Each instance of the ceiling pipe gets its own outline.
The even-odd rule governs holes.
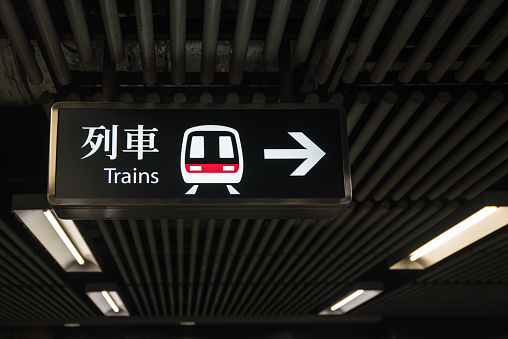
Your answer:
[[[355,161],[356,161],[358,156],[363,152],[365,147],[376,131],[380,125],[396,103],[397,101],[397,97],[395,93],[391,92],[387,92],[383,97],[381,101],[378,105],[376,109],[372,114],[370,118],[358,136],[354,141],[350,149],[350,164],[352,167]]]
[[[504,145],[508,140],[508,128],[506,126],[495,133],[495,134],[480,145],[471,155],[466,158],[466,161],[445,176],[440,173],[436,173],[436,177],[443,178],[443,179],[439,181],[439,185],[427,187],[432,187],[426,196],[430,199],[437,199],[443,194],[454,184],[481,163],[495,151]]]
[[[485,0],[482,1],[457,33],[450,43],[448,43],[446,48],[432,67],[427,73],[427,79],[431,82],[438,82],[457,58],[467,46],[470,41],[475,37],[478,32],[485,24],[496,10],[503,2],[503,0]]]
[[[227,256],[226,262],[224,266],[223,273],[221,276],[217,291],[216,291],[214,300],[210,311],[210,315],[215,315],[215,311],[219,300],[222,295],[223,286],[225,286],[233,260],[238,250],[239,245],[245,230],[247,223],[248,219],[241,219],[237,227],[232,243],[230,250]]]
[[[140,276],[137,269],[134,261],[133,256],[131,251],[121,223],[122,222],[118,220],[114,220],[113,223],[116,232],[125,257],[135,284],[140,295],[142,303],[143,303],[144,309],[139,309],[139,312],[145,313],[150,316],[151,315],[151,311],[148,304],[148,300],[146,297],[143,287],[144,286],[141,282]]]
[[[409,58],[405,63],[397,78],[403,83],[407,83],[411,81],[414,76],[438,42],[445,33],[467,2],[467,0],[456,0],[452,1],[447,1],[421,39]]]
[[[231,309],[235,305],[229,300],[229,295],[233,292],[234,288],[232,285],[237,285],[241,269],[244,265],[244,263],[252,248],[255,240],[261,228],[263,222],[263,218],[255,220],[247,239],[247,243],[246,244],[241,252],[241,255],[232,277],[231,279],[231,283],[226,291],[222,304],[218,313],[222,315],[222,311],[226,305],[226,302],[229,301],[229,304],[225,310],[223,315],[228,315]],[[238,296],[239,287],[236,286],[236,291],[235,295]]]
[[[292,0],[275,0],[274,2],[272,11],[269,23],[263,51],[263,60],[267,63],[271,63],[276,61],[278,56],[279,50],[287,20],[291,6]]]
[[[119,18],[118,10],[116,0],[99,0],[100,7],[105,31],[106,38],[111,58],[114,63],[121,63],[125,58],[124,48],[123,43],[122,35]]]
[[[207,290],[202,314],[207,314],[209,308],[212,291],[215,287],[217,275],[219,270],[220,263],[221,263],[224,252],[225,244],[226,246],[226,241],[229,235],[229,232],[232,221],[231,219],[226,219],[223,224],[216,252],[215,253],[214,261],[210,277],[211,285]]]
[[[184,219],[177,219],[177,227],[176,231],[177,235],[177,273],[178,295],[178,307],[177,314],[182,315],[184,314],[183,310],[184,300],[183,286],[184,276],[184,244],[185,246],[184,239]]]
[[[397,1],[398,0],[379,0],[363,31],[356,47],[347,64],[342,77],[343,83],[350,84],[354,82],[358,74],[366,59],[389,17]]]
[[[50,61],[58,83],[62,85],[68,85],[71,81],[71,77],[67,63],[61,47],[59,38],[53,23],[46,0],[27,0],[33,17],[36,24]]]
[[[64,4],[74,38],[76,43],[76,47],[78,51],[79,56],[82,63],[91,64],[93,63],[93,51],[89,33],[81,0],[64,0]]]
[[[293,60],[298,63],[302,63],[306,61],[322,17],[328,1],[326,0],[310,0],[307,7],[293,52]]]
[[[422,0],[420,1],[415,1],[411,2],[400,23],[397,27],[376,63],[370,75],[370,80],[375,83],[380,83],[384,78],[395,61],[400,52],[432,2],[432,0]]]
[[[269,280],[273,275],[276,270],[280,268],[282,263],[285,262],[288,256],[292,249],[307,227],[311,220],[309,219],[305,219],[298,225],[296,229],[292,234],[291,238],[286,242],[284,247],[276,258],[274,262],[269,266],[268,271],[262,275],[262,279],[261,283],[257,286],[255,291],[252,294],[252,300],[256,300],[256,304],[252,305],[252,306],[247,314],[250,315],[258,315],[257,311],[262,305],[262,300],[267,295],[267,291],[272,289],[266,286],[269,286]],[[261,298],[259,295],[262,291],[265,292]]]
[[[350,135],[352,131],[361,117],[371,100],[371,96],[365,92],[359,93],[347,114],[347,125],[348,135]]]
[[[456,72],[455,77],[459,82],[466,82],[481,65],[508,36],[508,12],[500,19],[498,23],[488,34],[483,40],[482,42],[466,60]]]
[[[508,158],[508,152],[503,148],[499,148],[494,154],[477,166],[474,170],[467,174],[467,176],[463,178],[452,186],[447,193],[446,198],[448,200],[452,200],[456,199],[465,191],[471,187],[483,178],[488,174],[496,169],[504,163]]]
[[[125,258],[125,256],[120,256],[115,244],[109,232],[105,221],[101,220],[97,220],[97,224],[102,235],[118,269],[123,280],[138,311],[142,316],[144,313],[136,293],[131,282],[121,258]]]
[[[320,85],[324,84],[328,79],[335,62],[343,46],[345,40],[350,30],[359,9],[362,3],[362,0],[346,0],[342,5],[341,9],[336,19],[330,35],[330,37],[323,51],[314,76],[314,82]],[[318,22],[315,23],[317,26]],[[365,42],[365,37],[363,41]]]
[[[446,92],[440,92],[436,97],[419,116],[418,120],[413,124],[400,141],[392,150],[389,155],[385,157],[383,161],[369,177],[366,183],[362,184],[357,191],[356,198],[362,200],[371,192],[372,192],[382,179],[411,146],[451,100],[450,94]],[[392,183],[384,184],[379,190],[375,192],[373,198],[377,201],[381,201],[392,188]],[[388,179],[394,181],[392,177]]]
[[[216,65],[217,44],[219,31],[221,7],[222,0],[205,0],[204,6],[203,32],[201,62],[201,82],[205,85],[213,84]]]
[[[155,51],[154,29],[153,24],[152,0],[135,0],[134,2],[135,8],[139,46],[143,78],[145,85],[152,85],[156,83],[157,79],[157,75]]]
[[[489,82],[493,82],[498,80],[498,79],[508,68],[508,48],[507,48],[498,56],[496,60],[494,60],[483,74],[484,79]]]
[[[35,58],[31,47],[21,25],[10,0],[6,0],[4,1],[0,1],[0,20],[2,23],[22,65],[27,75],[29,81],[34,85],[38,85],[42,83],[43,79],[43,75]]]
[[[384,131],[375,144],[368,152],[361,164],[356,169],[353,173],[352,180],[354,188],[358,186],[358,185],[364,177],[381,155],[388,147],[392,141],[397,135],[424,101],[424,97],[422,93],[418,92],[413,92],[400,110]]]
[[[153,223],[151,219],[145,220],[147,239],[148,237],[149,249],[153,267],[154,268],[156,284],[158,289],[162,306],[162,312],[163,316],[167,316],[167,309],[166,304],[167,304],[163,286],[165,285],[162,280],[162,276],[161,271],[159,264],[158,254]]]
[[[468,137],[469,133],[479,126],[485,118],[486,118],[504,101],[505,95],[500,91],[494,91],[483,103],[470,114],[468,119],[454,129],[453,133],[447,136],[445,140],[440,143],[438,148],[435,149],[424,161],[419,163],[418,167],[413,170],[407,180],[407,183],[414,186],[423,178],[459,144]],[[421,192],[423,188],[412,190],[410,197],[413,200],[418,200],[424,192]]]
[[[201,299],[203,292],[203,288],[205,285],[205,278],[207,275],[207,269],[210,258],[212,242],[214,235],[216,220],[214,219],[209,219],[206,227],[207,231],[205,237],[205,243],[201,257],[201,271],[200,269],[198,288],[197,295],[195,300],[195,304],[194,315],[196,316],[200,314],[204,316],[204,308],[206,307],[201,307]],[[207,288],[212,288],[212,286],[208,284]]]
[[[242,81],[248,46],[250,39],[252,25],[255,13],[256,4],[257,0],[244,0],[239,2],[239,7],[237,17],[233,46],[229,76],[229,82],[234,85],[239,85]]]
[[[284,285],[280,281],[285,277],[288,270],[293,267],[293,263],[298,259],[301,258],[300,255],[307,247],[326,223],[326,220],[318,220],[311,228],[309,232],[304,239],[301,240],[297,248],[293,250],[291,256],[277,272],[277,275],[273,278],[274,284],[264,290],[263,295],[259,298],[260,308],[255,312],[262,315],[267,313],[269,307],[272,305],[275,298],[281,291]],[[349,207],[354,207],[354,201]]]
[[[249,283],[245,285],[248,287],[242,292],[243,296],[239,303],[236,303],[243,308],[237,307],[234,314],[242,316],[246,314],[251,312],[253,306],[259,303],[257,299],[253,298],[253,293],[251,292],[255,285],[259,284],[259,280],[264,273],[268,264],[272,259],[275,253],[276,253],[280,250],[280,246],[285,237],[291,228],[295,221],[294,219],[288,219],[282,227],[281,231],[278,232],[274,240],[270,249],[266,250],[263,261],[256,269],[252,274],[256,274],[251,278],[249,279]],[[262,251],[257,251],[257,253],[262,253]],[[256,257],[261,257],[260,255]],[[247,301],[247,297],[249,298]]]
[[[199,219],[194,219],[192,222],[191,234],[190,247],[189,264],[188,283],[188,293],[186,315],[189,316],[191,311],[194,290],[195,276],[197,255],[197,251],[199,236],[199,223],[200,223]]]
[[[146,288],[150,295],[151,300],[153,307],[154,314],[159,317],[159,310],[157,304],[157,300],[153,286],[152,280],[150,274],[148,270],[148,265],[144,249],[142,243],[137,223],[137,221],[132,219],[128,220],[132,238],[134,241],[136,252],[141,268],[143,275]],[[149,305],[147,304],[147,310],[149,309]],[[147,312],[151,315],[151,310]]]
[[[173,273],[173,269],[171,251],[169,229],[169,223],[167,219],[162,219],[161,222],[162,239],[164,260],[164,266],[166,274],[167,288],[169,297],[170,315],[176,315],[175,307],[175,303]]]
[[[180,85],[185,82],[186,62],[186,0],[169,0],[170,30],[171,56],[171,77],[174,84]]]
[[[412,197],[416,197],[417,194],[421,196],[426,193],[429,189],[454,168],[458,164],[468,157],[476,148],[481,146],[498,128],[508,121],[508,106],[505,106],[498,111],[489,119],[478,128],[477,128],[473,134],[462,140],[458,147],[454,149],[453,153],[446,157],[446,161],[439,164],[439,166],[435,167],[431,173],[425,177],[426,179],[420,183],[412,192]],[[465,169],[468,165],[463,165]],[[487,154],[492,153],[489,150]]]
[[[386,181],[382,188],[386,187],[394,187],[402,178],[406,176],[409,172],[432,148],[439,140],[444,135],[449,131],[452,127],[472,106],[478,99],[478,95],[472,91],[467,91],[461,98],[444,116],[436,127],[431,135],[427,135],[426,138],[419,143],[415,150],[410,153],[391,175],[391,177]],[[392,199],[398,201],[412,188],[412,185],[404,181],[402,184],[397,185],[397,189],[391,195]]]
[[[472,186],[465,191],[463,195],[466,200],[471,200],[473,199],[495,183],[504,177],[508,171],[508,161],[505,161],[502,165],[490,172],[486,176],[482,178]]]
[[[236,292],[230,303],[228,310],[234,305],[236,307],[232,310],[232,314],[238,314],[245,300],[247,294],[244,288],[249,283],[248,279],[251,275],[253,270],[256,266],[259,259],[261,255],[263,255],[267,244],[275,230],[279,221],[278,219],[271,219],[269,224],[266,230],[264,230],[262,239],[258,244],[256,250],[252,253],[256,255],[254,255],[249,262],[247,266],[247,270],[242,275],[241,279],[240,284],[237,288]],[[238,303],[237,301],[241,293],[243,297]]]

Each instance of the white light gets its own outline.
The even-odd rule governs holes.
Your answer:
[[[410,255],[410,261],[415,261],[426,254],[435,249],[478,222],[495,212],[499,208],[495,206],[487,206],[477,212],[432,240],[415,251]]]
[[[364,290],[360,289],[356,291],[336,304],[331,307],[331,311],[335,311],[353,300],[359,296],[364,293]]]
[[[193,321],[183,321],[179,323],[181,324],[179,325],[184,326],[193,326],[197,324]]]
[[[61,239],[69,250],[76,260],[80,265],[84,265],[85,261],[77,250],[64,231],[52,213],[48,210],[47,210],[43,212],[45,216],[53,227]]]
[[[102,291],[101,293],[115,313],[117,313],[119,312],[119,308],[113,300],[110,295],[107,291]]]

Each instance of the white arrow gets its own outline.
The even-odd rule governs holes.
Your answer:
[[[288,134],[301,144],[305,148],[301,149],[264,149],[264,159],[305,159],[295,171],[290,176],[305,176],[326,153],[323,151],[302,132],[288,132]]]

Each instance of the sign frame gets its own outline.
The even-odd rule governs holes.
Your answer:
[[[53,105],[51,111],[49,165],[49,171],[47,199],[59,217],[65,219],[116,219],[139,218],[191,218],[195,219],[216,218],[333,218],[339,215],[342,210],[352,201],[352,190],[349,160],[349,154],[345,111],[343,107],[332,103],[323,103],[301,104],[297,103],[283,104],[193,104],[165,103],[118,103],[80,102],[58,102]],[[60,198],[56,196],[57,144],[59,113],[61,108],[70,109],[111,109],[134,110],[144,109],[153,110],[192,109],[221,110],[280,109],[313,109],[336,108],[339,116],[340,125],[336,129],[340,135],[344,189],[345,196],[341,198],[243,198],[239,197],[229,198],[74,198]]]

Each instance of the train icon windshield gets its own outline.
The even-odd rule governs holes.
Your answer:
[[[198,184],[218,183],[227,184],[239,183],[242,178],[244,165],[243,160],[243,156],[239,134],[235,129],[229,127],[217,125],[203,125],[190,128],[185,131],[183,138],[181,154],[181,172],[185,183]],[[194,185],[186,194],[195,194],[199,185]],[[240,194],[231,185],[227,185],[230,194]]]

